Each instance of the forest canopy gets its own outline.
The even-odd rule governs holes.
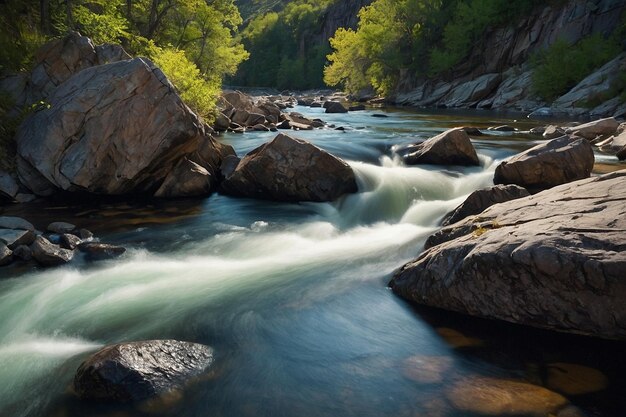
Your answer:
[[[210,115],[225,75],[234,74],[239,64],[249,57],[243,45],[235,40],[235,34],[242,21],[237,8],[231,0],[40,0],[8,0],[0,4],[0,21],[2,25],[0,32],[0,71],[4,74],[28,69],[36,49],[48,40],[62,35],[69,30],[75,30],[93,39],[95,43],[120,43],[132,55],[148,56],[159,65],[178,88],[184,100],[199,113],[206,116]]]

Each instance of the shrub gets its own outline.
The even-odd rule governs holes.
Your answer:
[[[536,94],[545,100],[551,101],[568,91],[593,71],[615,57],[620,51],[619,43],[611,39],[606,39],[597,34],[586,38],[573,46],[563,40],[558,40],[546,49],[539,52],[531,59],[533,67],[533,88]]]

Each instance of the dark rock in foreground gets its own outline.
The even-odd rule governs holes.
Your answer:
[[[325,112],[326,113],[346,113],[349,111],[340,102],[328,101],[324,104]]]
[[[233,172],[221,185],[221,192],[235,196],[292,202],[303,201],[312,201],[321,202],[334,200],[345,194],[358,191],[355,176],[349,165],[342,160],[303,140],[295,139],[280,133],[275,139],[252,151],[241,160]]]
[[[514,185],[497,185],[495,186],[475,191],[469,195],[467,199],[453,211],[444,217],[442,222],[442,226],[446,226],[457,222],[471,215],[479,214],[487,208],[495,204],[504,202],[528,196],[530,195],[525,188]]]
[[[54,266],[67,263],[73,259],[74,252],[70,250],[64,249],[57,245],[54,245],[42,236],[37,236],[34,242],[30,247],[34,259],[43,266]]]
[[[421,164],[450,165],[475,166],[479,166],[479,159],[467,133],[463,128],[455,128],[444,132],[438,135],[412,147],[410,153],[404,157],[405,163],[410,165]]]
[[[626,169],[615,173],[563,185],[532,196],[492,206],[480,214],[480,219],[470,218],[443,229],[435,235],[437,244],[396,272],[390,284],[395,293],[415,302],[467,314],[567,332],[578,333],[607,338],[626,339],[626,214]]]
[[[80,398],[125,403],[138,402],[162,395],[174,390],[182,389],[192,379],[204,373],[213,363],[213,350],[206,345],[170,340],[154,340],[119,344],[103,348],[80,365],[74,380],[74,390]]]
[[[496,169],[494,177],[494,184],[516,184],[527,189],[532,193],[547,189],[565,183],[589,177],[593,168],[595,160],[591,144],[585,139],[567,136],[563,136],[545,143],[540,144],[501,163]]]

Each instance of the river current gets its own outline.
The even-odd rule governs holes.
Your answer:
[[[418,255],[427,236],[437,229],[439,220],[473,191],[492,184],[493,173],[499,161],[540,142],[540,137],[522,134],[498,133],[472,138],[482,164],[477,168],[406,167],[393,153],[394,146],[415,142],[457,125],[485,127],[508,123],[523,130],[545,123],[490,113],[424,113],[390,109],[327,116],[322,110],[297,107],[297,111],[346,129],[290,132],[348,161],[356,173],[360,192],[331,203],[286,204],[231,198],[215,194],[211,198],[171,201],[62,201],[5,208],[3,214],[24,216],[41,229],[50,221],[63,220],[91,229],[104,241],[124,245],[129,251],[120,259],[91,264],[78,262],[61,268],[9,267],[0,272],[0,416],[75,416],[197,416],[336,416],[460,417],[476,415],[455,403],[451,386],[475,376],[522,380],[558,391],[569,400],[571,416],[617,417],[626,415],[625,344],[551,333],[414,306],[394,295],[386,286],[394,270]],[[168,338],[204,343],[215,348],[217,366],[205,377],[160,402],[134,407],[115,407],[78,401],[69,391],[75,370],[85,357],[106,344],[137,340]],[[221,136],[242,155],[273,138],[276,133],[253,132]],[[581,370],[569,386],[549,380],[549,374],[555,363]],[[598,154],[596,173],[617,169],[617,158]],[[416,363],[428,364],[426,377],[414,368]]]

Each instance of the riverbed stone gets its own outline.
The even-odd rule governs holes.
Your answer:
[[[324,104],[325,110],[326,108],[325,113],[348,113],[348,108],[344,107],[342,103],[333,101],[328,101]]]
[[[609,384],[607,376],[597,369],[577,364],[559,362],[555,363],[551,363],[547,365],[547,379],[546,384],[549,388],[567,395],[581,395],[601,391],[607,388]]]
[[[613,339],[626,339],[626,275],[626,219],[624,208],[626,197],[626,169],[609,174],[562,185],[532,196],[495,205],[482,212],[479,219],[471,217],[444,228],[434,234],[437,238],[417,259],[405,265],[395,273],[390,285],[394,292],[414,302],[476,316],[507,321],[536,327]]]
[[[548,125],[545,129],[542,135],[545,139],[553,139],[561,137],[566,134],[565,133],[565,129],[562,128],[558,126],[552,125]]]
[[[494,184],[515,184],[523,187],[533,193],[565,183],[589,177],[595,161],[592,147],[588,140],[569,136],[565,136],[540,144],[501,163],[495,170]]]
[[[529,196],[530,194],[525,188],[515,185],[497,185],[475,191],[469,195],[465,201],[451,212],[445,216],[442,222],[442,226],[446,226],[457,222],[471,215],[479,214],[487,208],[495,204]]]
[[[13,252],[2,242],[0,242],[0,266],[4,266],[9,264],[12,262],[13,258]]]
[[[178,197],[195,197],[206,196],[210,194],[217,184],[217,178],[206,169],[188,158],[184,157],[168,175],[160,187],[155,193],[155,197],[167,198]]]
[[[73,224],[66,222],[53,222],[48,225],[46,229],[47,231],[61,235],[62,234],[69,233],[73,232],[76,228],[77,227]]]
[[[9,216],[0,216],[0,228],[11,229],[17,229],[35,231],[34,227],[31,223],[24,219],[19,217]]]
[[[73,250],[77,248],[79,244],[83,241],[77,236],[73,234],[67,233],[65,233],[60,236],[60,246],[65,249]]]
[[[409,165],[424,164],[446,165],[479,166],[479,159],[468,135],[463,128],[455,128],[444,132],[419,144],[417,144],[409,148],[410,152],[404,156],[405,163]]]
[[[126,252],[126,249],[124,247],[108,244],[97,242],[85,242],[78,245],[78,249],[85,254],[85,258],[88,260],[93,261],[111,259],[120,256]]]
[[[13,250],[13,253],[14,257],[20,259],[24,261],[30,261],[33,257],[32,251],[29,246],[24,245],[20,245]]]
[[[437,356],[415,355],[408,358],[403,362],[402,373],[407,378],[422,384],[430,384],[441,383],[448,376],[453,364],[453,359],[449,356]]]
[[[29,230],[13,229],[0,229],[0,241],[6,245],[11,249],[15,249],[17,246],[24,245],[29,245],[34,242],[36,236],[34,232]]]
[[[53,244],[45,238],[41,236],[37,236],[35,240],[30,247],[34,259],[43,266],[55,266],[64,264],[70,262],[73,258],[74,252],[70,250],[64,249],[57,245]]]
[[[124,403],[138,402],[159,397],[172,392],[181,390],[194,379],[206,372],[214,363],[213,349],[206,345],[172,340],[152,340],[124,343],[105,347],[84,361],[78,369],[74,379],[74,390],[79,397],[86,399]]]
[[[447,398],[457,410],[491,416],[525,416],[548,417],[555,414],[569,402],[559,394],[542,387],[521,381],[506,380],[489,377],[476,376],[461,379],[449,387],[446,393]]]
[[[293,202],[300,201],[332,201],[347,193],[357,192],[356,178],[350,166],[345,162],[306,141],[279,134],[275,139],[250,152],[239,163],[232,174],[221,183],[220,188],[223,193],[234,196]]]
[[[615,118],[611,117],[590,122],[566,129],[567,134],[578,136],[590,140],[596,139],[598,137],[607,137],[615,133],[620,124]]]

